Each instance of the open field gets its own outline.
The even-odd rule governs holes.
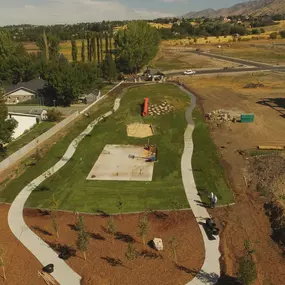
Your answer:
[[[271,40],[265,39],[245,41],[235,42],[228,42],[231,38],[227,39],[220,36],[220,40],[215,38],[206,43],[210,39],[206,40],[202,38],[199,38],[196,44],[189,44],[194,41],[188,39],[176,40],[163,41],[161,45],[162,49],[170,48],[170,47],[179,49],[181,47],[193,49],[199,49],[204,52],[209,52],[218,54],[228,56],[250,60],[274,64],[285,64],[285,39]],[[222,47],[218,49],[217,45],[221,45]]]
[[[159,84],[131,89],[122,99],[120,109],[111,117],[104,122],[98,124],[87,138],[82,141],[71,161],[58,172],[43,183],[42,187],[34,191],[27,203],[28,206],[39,207],[50,207],[50,198],[53,193],[60,201],[60,208],[71,210],[91,212],[98,209],[110,212],[117,212],[116,203],[119,195],[124,202],[123,212],[141,211],[146,208],[159,209],[170,209],[174,199],[179,208],[186,208],[188,205],[181,179],[180,164],[184,144],[183,137],[186,124],[185,115],[185,109],[189,103],[188,97],[175,86]],[[119,144],[146,144],[148,139],[138,139],[127,136],[126,125],[133,122],[142,121],[140,114],[140,105],[147,94],[153,104],[165,101],[174,106],[175,111],[162,116],[157,116],[144,119],[145,122],[154,126],[155,134],[151,139],[151,144],[158,145],[159,161],[155,164],[152,182],[133,182],[125,183],[123,188],[122,183],[114,181],[87,181],[86,178],[91,169],[105,145],[110,143]],[[0,193],[1,201],[11,202],[15,196],[22,188],[26,184],[56,162],[58,158],[62,155],[75,133],[79,133],[79,126],[75,127],[65,138],[54,146],[42,160],[37,164],[36,168],[32,167],[21,176],[10,183]],[[112,106],[111,101],[103,103],[105,107],[99,110],[101,114]],[[82,122],[80,127],[82,131]]]
[[[61,42],[60,43],[60,50],[59,52],[65,56],[68,60],[72,60],[72,50],[71,41],[63,41]],[[35,42],[26,42],[24,43],[23,44],[25,48],[26,48],[28,52],[32,53],[33,52],[39,52],[39,48],[37,46]],[[76,42],[78,49],[78,60],[81,60],[81,48],[82,40],[76,40]],[[103,48],[103,53],[105,54],[106,45],[105,40],[104,38],[102,42]],[[87,57],[87,53],[86,48],[87,44],[87,40],[84,40],[85,44],[85,45],[86,59]]]
[[[224,208],[217,208],[211,212],[221,230],[222,271],[231,276],[236,274],[237,263],[239,258],[242,254],[245,240],[250,240],[256,250],[254,255],[258,270],[258,280],[255,284],[273,284],[277,285],[282,284],[285,277],[284,270],[284,257],[282,257],[282,251],[273,240],[270,222],[264,211],[266,201],[266,197],[261,197],[262,191],[257,191],[256,184],[252,182],[252,176],[251,155],[247,155],[259,145],[285,145],[285,135],[282,131],[285,127],[284,109],[285,105],[284,86],[285,73],[268,73],[264,72],[251,75],[219,76],[204,78],[183,78],[185,83],[198,97],[198,102],[205,113],[218,109],[235,110],[240,110],[246,113],[255,113],[255,123],[224,123],[218,124],[214,122],[209,123],[210,132],[222,159],[222,164],[225,168],[230,187],[235,193],[235,205]],[[255,172],[254,177],[259,176],[261,181],[266,181],[279,173],[269,170],[265,171],[268,165],[264,156],[264,161],[254,166]],[[243,88],[247,83],[263,83],[265,87],[250,89]],[[273,165],[278,169],[277,165],[280,165],[280,173],[284,168],[284,164],[280,164],[280,159],[272,160]]]
[[[90,235],[88,251],[86,253],[88,260],[84,261],[82,252],[76,250],[76,239],[78,234],[75,229],[75,224],[77,221],[77,216],[72,213],[64,213],[60,212],[56,213],[58,224],[59,222],[59,238],[56,238],[52,226],[50,214],[44,215],[40,211],[27,209],[23,212],[27,223],[35,232],[38,235],[49,244],[58,252],[60,252],[60,247],[67,246],[76,252],[67,262],[77,273],[83,277],[85,281],[84,285],[105,284],[114,284],[118,285],[133,284],[143,285],[148,284],[155,284],[159,285],[166,284],[170,285],[174,284],[183,285],[189,281],[195,276],[195,272],[201,268],[204,258],[204,247],[200,232],[196,221],[191,211],[181,211],[176,214],[172,212],[168,213],[156,212],[148,214],[149,227],[149,231],[146,238],[146,243],[156,237],[162,238],[164,245],[164,251],[159,252],[150,248],[149,246],[143,246],[142,241],[138,234],[138,227],[139,215],[126,215],[113,217],[116,228],[114,237],[109,235],[107,231],[109,218],[105,216],[100,216],[84,215],[86,230]],[[173,261],[173,254],[168,242],[171,237],[175,237],[178,245],[177,252],[177,257],[180,268],[176,267]],[[132,261],[128,260],[125,255],[128,247],[128,243],[132,243],[138,255],[136,259]]]
[[[183,69],[208,68],[218,68],[227,67],[238,66],[238,64],[233,63],[218,59],[214,59],[196,54],[191,53],[186,50],[182,50],[178,48],[165,48],[161,47],[160,51],[152,63],[152,66],[162,71],[178,70]]]
[[[5,154],[5,155],[0,154],[0,162],[13,153],[27,144],[48,130],[56,124],[52,122],[42,122],[31,129],[31,130],[24,134],[16,140],[9,143],[7,147],[7,151]]]

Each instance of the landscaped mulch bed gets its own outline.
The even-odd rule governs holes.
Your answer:
[[[52,228],[52,220],[49,212],[28,209],[24,211],[26,221],[31,228],[48,243],[58,250],[60,247],[67,246],[74,249],[74,255],[67,262],[76,272],[82,276],[84,281],[81,283],[91,285],[96,284],[105,285],[114,284],[119,285],[134,284],[138,285],[155,284],[183,285],[190,281],[201,267],[204,259],[204,247],[201,235],[196,221],[191,211],[182,211],[175,213],[160,212],[148,214],[149,228],[149,232],[146,241],[150,241],[153,237],[162,238],[164,245],[164,251],[159,252],[147,246],[143,246],[141,239],[138,234],[138,222],[141,215],[135,214],[131,214],[113,217],[117,232],[115,238],[108,234],[107,229],[109,217],[103,215],[99,216],[91,215],[84,215],[86,230],[90,233],[89,246],[87,253],[87,261],[84,260],[82,252],[76,250],[76,239],[78,234],[74,226],[79,217],[74,213],[57,212],[56,214],[59,227],[59,238],[56,237]],[[173,261],[173,254],[168,241],[171,237],[175,237],[178,245],[177,251],[178,267]],[[125,254],[131,241],[138,255],[137,259],[131,261],[126,258]]]
[[[0,267],[0,285],[44,285],[46,284],[43,280],[38,277],[38,273],[42,268],[41,264],[37,260],[16,238],[10,230],[8,224],[8,216],[9,206],[1,204],[0,207],[0,246],[4,251],[3,259],[5,266],[6,276],[7,278],[4,282],[2,267]]]

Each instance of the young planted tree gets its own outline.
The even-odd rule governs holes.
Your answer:
[[[147,215],[145,212],[144,214],[139,220],[138,226],[139,230],[139,235],[142,239],[143,244],[146,245],[146,241],[145,240],[148,233],[148,220]]]
[[[173,197],[170,204],[171,204],[171,208],[175,213],[175,221],[177,224],[178,218],[178,211],[180,207],[180,205],[178,201],[175,197]]]
[[[72,41],[71,39],[72,51],[72,56],[73,62],[77,62],[78,54],[78,50],[76,42],[77,41],[73,39]]]
[[[122,218],[122,214],[123,202],[121,196],[118,196],[117,200],[116,205],[117,208],[119,213],[120,213],[120,218]]]
[[[128,243],[127,251],[126,251],[125,255],[128,260],[132,261],[136,259],[137,257],[137,253],[133,245],[133,243]]]
[[[5,265],[4,260],[4,256],[3,258],[4,254],[4,249],[2,248],[0,248],[0,267],[2,267],[3,272],[3,276],[4,280],[6,280]]]
[[[116,231],[116,227],[115,222],[113,218],[114,217],[110,217],[108,221],[107,228],[107,230],[110,235],[113,239],[112,238],[112,242],[114,242]]]
[[[178,245],[177,241],[175,237],[171,237],[168,242],[173,254],[174,261],[177,265],[177,251]]]
[[[54,210],[58,209],[59,203],[58,199],[57,201],[54,194],[52,195],[51,208],[53,211],[51,212],[52,224],[53,229],[56,234],[57,237],[59,237],[59,227],[57,221],[56,215],[54,211]]]
[[[82,40],[81,51],[81,61],[84,62],[85,62],[85,42],[86,41]]]
[[[250,241],[246,240],[244,243],[244,256],[241,257],[238,264],[238,274],[237,274],[240,281],[245,285],[249,285],[253,284],[257,277],[257,272],[256,265],[254,261],[252,256],[256,249],[252,249]]]
[[[86,232],[85,227],[84,218],[80,216],[77,224],[78,228],[78,236],[76,242],[77,249],[83,252],[84,259],[86,260],[86,251],[88,250],[89,238],[89,234]]]

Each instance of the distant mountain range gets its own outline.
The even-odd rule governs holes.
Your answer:
[[[258,16],[268,14],[268,15],[275,14],[285,14],[285,0],[257,0],[255,1],[243,2],[228,8],[223,8],[218,10],[210,9],[206,9],[201,11],[195,12],[190,12],[183,16],[185,18],[199,18],[204,17],[211,18],[220,17],[220,16],[224,17],[236,15],[247,15]]]

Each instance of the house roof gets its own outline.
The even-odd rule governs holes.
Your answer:
[[[16,91],[20,89],[24,89],[35,92],[38,90],[43,89],[47,81],[40,79],[37,78],[27,82],[20,82],[14,85],[8,86],[9,87],[5,88],[5,92],[4,96],[8,95],[11,93]]]

